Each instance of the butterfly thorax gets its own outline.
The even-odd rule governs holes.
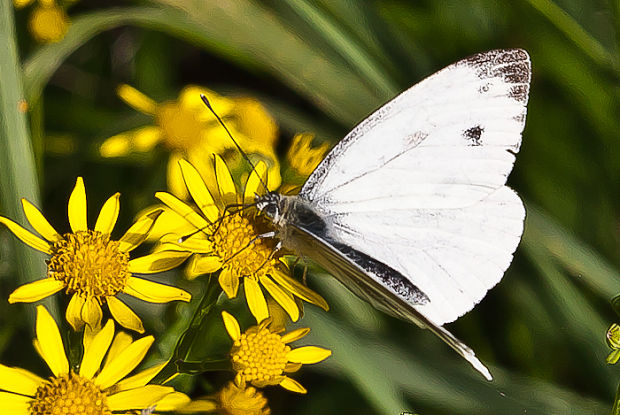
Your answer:
[[[326,223],[308,202],[299,196],[288,196],[273,192],[269,192],[263,196],[257,198],[256,206],[258,210],[271,220],[277,231],[277,238],[281,241],[283,246],[290,249],[295,249],[294,243],[290,237],[291,227],[293,226],[304,229],[318,236],[326,236],[328,227]]]

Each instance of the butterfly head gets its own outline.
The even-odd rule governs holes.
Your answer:
[[[273,192],[269,192],[262,196],[256,194],[255,200],[257,209],[269,218],[276,224],[279,222],[282,210],[282,203],[283,199],[281,195],[277,193]]]

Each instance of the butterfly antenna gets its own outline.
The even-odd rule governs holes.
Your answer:
[[[242,156],[247,162],[251,167],[254,172],[257,169],[248,156],[242,149],[235,139],[218,114],[214,110],[208,99],[204,94],[200,94],[201,99],[207,107],[213,114],[216,118],[221,126],[223,127]],[[270,192],[266,184],[262,179],[257,171],[256,173],[258,178],[260,182],[264,188],[266,192]]]

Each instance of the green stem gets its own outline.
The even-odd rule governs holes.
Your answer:
[[[182,368],[191,367],[193,372],[196,367],[196,362],[189,362],[186,360],[189,355],[197,337],[201,330],[201,326],[205,318],[207,318],[212,311],[217,301],[220,291],[217,275],[213,274],[209,277],[209,281],[201,302],[197,308],[187,329],[180,337],[175,347],[170,361],[160,372],[154,379],[155,383],[163,382],[171,376],[177,373],[185,373]],[[205,369],[208,370],[225,370],[231,367],[222,367],[220,360],[202,362],[208,367],[210,362],[216,362],[218,369]],[[198,370],[199,372],[206,370]]]
[[[4,46],[0,63],[0,165],[2,169],[0,176],[0,207],[4,215],[21,224],[27,223],[21,205],[21,198],[25,198],[39,206],[39,189],[33,151],[26,123],[24,94],[22,88],[22,75],[18,55],[14,28],[13,3],[9,0],[0,0],[0,45]],[[43,255],[14,238],[14,246],[17,280],[15,285],[24,284],[45,276],[46,270]],[[50,312],[55,313],[55,303],[48,299],[47,305]],[[29,316],[32,320],[34,314],[34,308],[29,307]]]
[[[614,400],[613,406],[612,408],[611,415],[620,415],[620,385],[619,383]]]

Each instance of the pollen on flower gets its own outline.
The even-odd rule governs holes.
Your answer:
[[[290,346],[286,345],[279,334],[273,332],[268,329],[264,323],[243,333],[239,339],[234,342],[231,352],[233,367],[244,380],[250,383],[257,381],[263,383],[270,383],[270,381],[277,381],[277,377],[282,375],[287,363],[287,353],[291,350]]]
[[[130,274],[128,270],[129,254],[119,250],[119,241],[110,240],[109,236],[97,231],[88,230],[65,234],[62,239],[55,243],[52,248],[52,256],[48,263],[48,276],[66,282],[68,295],[77,292],[88,297],[101,297],[112,296],[123,290]]]
[[[90,414],[93,415],[111,415],[112,413],[107,404],[105,393],[89,379],[80,376],[72,372],[58,377],[51,378],[49,382],[42,383],[37,390],[34,398],[30,404],[29,413],[32,415],[66,415]]]
[[[278,261],[273,257],[276,241],[272,238],[257,238],[257,236],[271,230],[269,222],[262,217],[254,214],[249,215],[241,213],[224,216],[212,238],[215,252],[218,256],[226,261],[226,266],[240,276],[252,276],[259,278],[271,270],[270,266]]]

